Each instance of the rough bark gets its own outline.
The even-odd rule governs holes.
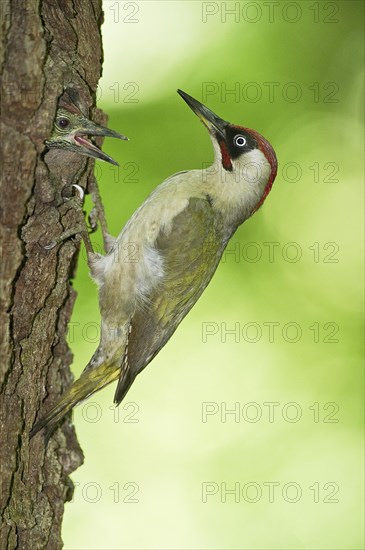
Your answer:
[[[69,366],[73,357],[66,343],[67,326],[75,299],[75,293],[70,282],[75,273],[79,247],[79,239],[70,239],[49,250],[44,245],[54,242],[61,233],[78,225],[80,218],[80,207],[75,199],[66,200],[75,181],[85,188],[93,167],[93,162],[75,154],[55,150],[47,152],[43,143],[50,135],[58,101],[67,88],[86,115],[104,123],[101,113],[93,111],[96,89],[101,70],[102,56],[100,28],[102,20],[101,0],[1,0],[2,47],[0,62],[2,79],[1,120],[2,163],[1,222],[1,348],[0,352],[1,432],[1,549],[57,549],[63,547],[60,533],[65,501],[71,499],[73,487],[68,475],[82,463],[83,456],[70,421],[65,422],[52,438],[46,450],[40,434],[29,441],[29,432],[36,418],[53,403],[72,379]]]

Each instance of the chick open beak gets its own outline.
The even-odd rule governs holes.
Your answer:
[[[127,137],[115,131],[97,124],[85,118],[85,122],[82,127],[77,130],[74,135],[74,140],[78,147],[78,152],[82,154],[102,160],[118,166],[118,163],[89,140],[86,136],[95,136],[112,137],[124,140],[128,140]]]

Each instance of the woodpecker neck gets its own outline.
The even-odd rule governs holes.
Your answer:
[[[260,134],[254,130],[250,129],[250,133],[255,137],[260,151],[264,154],[271,167],[271,172],[263,193],[263,194],[259,203],[255,208],[252,213],[254,213],[263,203],[271,190],[274,181],[277,174],[277,158],[274,150],[270,143]]]
[[[202,178],[208,182],[207,188],[211,186],[215,189],[213,195],[215,206],[231,220],[233,225],[238,226],[254,213],[263,203],[270,190],[276,174],[276,157],[270,162],[265,150],[256,147],[235,159],[230,159],[231,169],[226,169],[227,159],[222,151],[222,145],[212,136],[215,158],[213,165],[203,172]]]

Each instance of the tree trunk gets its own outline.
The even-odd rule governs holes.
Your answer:
[[[83,462],[83,455],[70,422],[65,422],[52,438],[46,450],[42,436],[38,435],[29,441],[29,432],[36,418],[53,404],[72,379],[69,367],[73,356],[66,343],[67,327],[75,299],[70,280],[74,275],[79,249],[79,239],[69,239],[51,249],[45,246],[57,240],[57,236],[79,224],[81,208],[70,195],[71,184],[76,182],[85,188],[93,169],[93,162],[81,156],[60,150],[46,151],[43,141],[50,136],[58,101],[66,89],[85,114],[91,118],[102,61],[101,34],[102,13],[101,0],[1,0],[2,30],[2,50],[0,59],[2,78],[1,120],[2,164],[1,223],[1,348],[0,352],[1,432],[1,549],[57,549],[62,547],[60,531],[65,502],[72,498],[73,486],[68,476]],[[106,122],[98,111],[98,122]]]

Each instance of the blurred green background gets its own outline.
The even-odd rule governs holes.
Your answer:
[[[76,486],[74,501],[66,505],[63,534],[65,549],[364,549],[363,530],[362,378],[363,230],[363,2],[225,2],[155,1],[122,2],[104,1],[104,74],[100,84],[98,105],[110,115],[109,126],[131,137],[128,143],[106,140],[102,148],[120,162],[120,170],[99,162],[96,169],[111,233],[116,235],[150,191],[175,171],[200,167],[214,158],[207,132],[176,93],[178,87],[199,99],[228,121],[257,129],[274,145],[280,166],[274,187],[263,208],[237,231],[210,286],[160,354],[138,378],[119,409],[112,407],[114,387],[109,387],[78,407],[73,415],[86,462],[72,477]],[[75,358],[73,370],[78,377],[97,346],[99,318],[96,287],[90,279],[85,259],[81,259],[75,284],[78,294],[69,339]]]

